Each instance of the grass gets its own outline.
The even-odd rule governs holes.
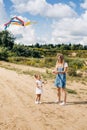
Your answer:
[[[53,57],[39,58],[33,58],[19,57],[9,57],[8,60],[9,62],[19,64],[28,65],[36,67],[40,68],[38,67],[43,67],[44,68],[45,67],[50,68],[51,66],[55,66],[56,60],[57,59]]]
[[[43,78],[46,79],[51,79],[52,78],[53,80],[54,76],[52,73],[42,73],[38,71],[33,70],[31,71],[23,71],[22,73],[24,74],[34,76],[32,75],[40,73]]]
[[[76,94],[78,93],[74,90],[70,89],[67,88],[67,92],[70,94]]]
[[[8,64],[9,65],[5,64],[7,65],[3,64],[5,65],[0,64],[0,67],[5,68],[9,70],[12,70],[17,72],[18,73],[22,74],[29,75],[33,76],[35,74],[39,74],[37,73],[41,74],[41,76],[45,79],[54,79],[55,78],[55,74],[54,76],[51,71],[47,69],[46,68],[46,72],[41,72],[34,70],[24,70],[14,67],[13,67]]]
[[[87,85],[87,77],[84,77],[72,76],[67,75],[67,80],[71,82],[76,81],[78,84],[80,81],[81,84],[86,85]]]
[[[12,67],[9,65],[1,65],[0,63],[0,67],[10,70],[17,71],[15,72],[21,73],[21,69],[15,68],[16,67]]]
[[[41,73],[42,77],[45,79],[51,79],[51,80],[55,79],[55,76],[57,75],[52,74],[52,70],[47,68],[44,68],[47,70],[45,72],[41,72],[33,70],[23,70],[19,68],[15,67],[13,67],[9,64],[2,64],[2,63],[1,61],[0,66],[7,69],[16,71],[17,73],[21,73],[22,74],[23,73],[24,74],[33,76],[35,73]],[[82,77],[74,76],[76,77],[72,76],[69,76],[67,73],[67,81],[73,82],[74,81],[82,83],[83,85],[87,85],[87,77]],[[74,92],[72,92],[68,90],[69,92],[70,93],[71,92],[72,93]]]

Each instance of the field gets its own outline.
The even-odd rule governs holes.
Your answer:
[[[35,99],[35,80],[33,76],[33,73],[40,72],[41,74],[45,74],[46,72],[46,68],[38,68],[22,65],[18,65],[1,61],[0,64],[0,115],[0,130],[87,130],[87,82],[82,81],[78,80],[73,80],[69,78],[67,81],[67,104],[64,106],[59,106],[61,105],[55,103],[56,97],[56,89],[54,86],[54,78],[47,79],[47,83],[44,87],[44,92],[42,96],[42,104],[37,105],[34,103]],[[25,72],[31,72],[29,73],[23,73]]]

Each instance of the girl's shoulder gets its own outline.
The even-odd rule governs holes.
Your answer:
[[[68,67],[68,63],[66,62],[64,62],[64,67]]]
[[[68,63],[66,62],[65,62],[61,64],[60,63],[56,64],[56,69],[62,67],[68,67]]]
[[[43,82],[40,80],[36,80],[36,84],[37,83]]]
[[[36,80],[36,83],[40,82],[38,81],[40,80]]]

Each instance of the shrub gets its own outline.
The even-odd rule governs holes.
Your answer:
[[[76,71],[75,69],[71,68],[69,68],[68,73],[69,76],[77,76]]]
[[[83,65],[84,67],[84,62],[80,60],[74,59],[76,60],[71,60],[73,61],[69,62],[69,66],[72,67],[72,68],[77,70],[78,69],[82,69]]]
[[[8,59],[8,49],[3,47],[0,47],[0,60],[4,60],[7,61]]]
[[[70,94],[76,94],[78,93],[74,90],[70,89],[67,88],[67,92]]]

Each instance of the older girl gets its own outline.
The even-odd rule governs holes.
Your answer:
[[[58,54],[60,55],[57,55],[57,60],[55,70],[53,70],[53,73],[56,74],[55,85],[57,88],[57,96],[58,98],[56,102],[59,102],[61,106],[62,105],[65,105],[66,103],[66,74],[68,65],[64,60],[64,56],[62,54]],[[61,104],[61,90],[63,94],[63,101]]]

